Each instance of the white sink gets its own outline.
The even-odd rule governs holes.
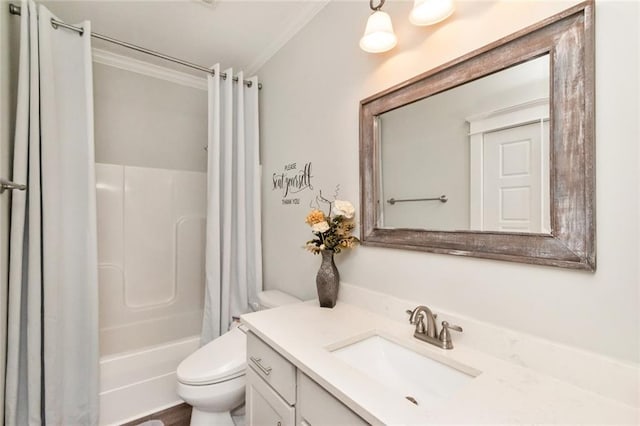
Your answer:
[[[413,399],[418,406],[427,408],[435,406],[472,380],[478,373],[466,373],[417,353],[377,335],[376,335],[333,351],[335,356],[388,387],[395,392],[409,399]]]

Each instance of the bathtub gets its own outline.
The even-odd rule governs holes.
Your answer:
[[[176,368],[180,362],[199,347],[199,336],[193,336],[164,344],[148,347],[140,350],[108,356],[103,356],[100,361],[100,425],[115,425],[124,423],[167,408],[182,403],[176,392]]]

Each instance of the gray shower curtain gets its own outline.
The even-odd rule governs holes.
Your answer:
[[[13,177],[17,182],[27,182],[27,192],[13,192],[11,213],[5,413],[5,425],[94,425],[98,423],[98,311],[96,213],[93,131],[92,71],[89,22],[82,23],[83,34],[52,26],[50,12],[32,1],[23,1],[21,7],[20,60]]]

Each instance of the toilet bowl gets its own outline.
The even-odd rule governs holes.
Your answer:
[[[191,426],[205,426],[217,425],[230,426],[234,425],[230,412],[243,404],[245,397],[246,337],[244,329],[236,326],[224,334],[198,349],[181,362],[177,370],[178,384],[177,391],[179,396],[187,403],[193,407],[191,419]],[[269,290],[258,294],[260,310],[284,305],[299,302],[297,298],[276,290]]]

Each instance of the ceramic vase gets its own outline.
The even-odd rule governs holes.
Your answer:
[[[318,296],[321,307],[332,308],[335,306],[337,300],[339,283],[339,272],[334,262],[334,252],[330,250],[325,250],[321,252],[322,258],[322,262],[316,278]]]

